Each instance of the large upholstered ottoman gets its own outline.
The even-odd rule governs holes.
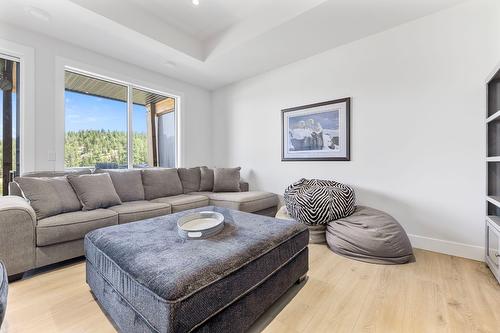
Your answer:
[[[1,326],[5,315],[7,303],[8,287],[8,279],[6,270],[4,265],[0,260],[0,328]]]
[[[85,252],[87,260],[87,282],[98,301],[122,332],[243,332],[274,302],[308,271],[308,232],[306,227],[293,221],[287,221],[215,207],[206,207],[137,222],[98,229],[85,236]],[[206,240],[185,240],[178,237],[176,220],[183,215],[202,210],[216,210],[225,216],[225,229],[220,233]]]

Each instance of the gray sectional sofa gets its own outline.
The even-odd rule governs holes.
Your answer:
[[[186,210],[210,205],[234,209],[246,212],[273,216],[276,211],[279,200],[277,195],[272,193],[248,190],[248,184],[239,179],[239,169],[211,169],[202,167],[187,169],[162,169],[158,168],[122,170],[92,170],[88,169],[58,172],[38,172],[26,174],[9,184],[10,196],[0,197],[0,260],[4,262],[11,279],[20,278],[25,271],[84,255],[83,238],[89,231],[108,226],[132,222]],[[113,190],[108,186],[103,190],[103,182],[110,178]],[[235,174],[238,178],[234,181]]]

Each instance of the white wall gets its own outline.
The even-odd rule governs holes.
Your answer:
[[[493,0],[472,1],[289,65],[256,77],[219,89],[213,93],[213,142],[214,164],[220,166],[241,165],[243,176],[249,180],[252,187],[282,193],[287,185],[302,177],[333,179],[355,186],[358,203],[385,210],[397,218],[411,236],[414,246],[478,259],[483,258],[485,200],[485,80],[500,62],[500,2]],[[351,162],[281,162],[280,109],[338,98],[352,96]]]
[[[85,49],[47,36],[27,31],[10,25],[0,24],[0,40],[11,41],[34,49],[35,59],[34,147],[35,153],[34,164],[30,164],[29,168],[35,170],[50,170],[63,168],[64,164],[64,107],[63,103],[64,77],[64,66],[69,64],[76,67],[110,77],[181,96],[181,115],[182,125],[180,130],[181,140],[181,165],[190,166],[211,163],[210,141],[211,135],[210,121],[211,117],[211,97],[208,91],[115,59]],[[56,153],[56,161],[49,161],[49,153]],[[5,43],[0,42],[0,47]]]

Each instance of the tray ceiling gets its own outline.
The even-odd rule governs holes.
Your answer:
[[[247,1],[225,0],[200,0],[200,6],[194,6],[190,0],[63,0],[20,0],[14,1],[0,0],[0,21],[45,34],[136,65],[209,89],[214,89],[250,77],[385,30],[460,3],[462,0],[258,0]],[[34,16],[32,7],[43,13]],[[48,19],[40,19],[46,15]]]

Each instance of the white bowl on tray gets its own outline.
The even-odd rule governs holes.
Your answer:
[[[218,234],[224,227],[224,216],[220,213],[212,211],[202,211],[183,216],[177,220],[178,233],[182,238],[189,239],[204,239]]]

